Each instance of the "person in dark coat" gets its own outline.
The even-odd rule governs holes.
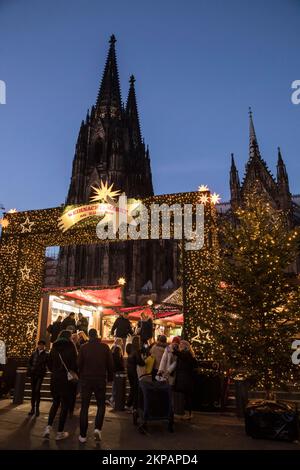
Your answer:
[[[28,369],[28,374],[31,380],[31,410],[29,413],[30,416],[34,415],[38,417],[39,416],[40,394],[42,383],[47,370],[48,360],[48,353],[45,346],[46,344],[44,340],[40,340],[38,343],[37,349],[33,352],[29,360]]]
[[[138,334],[140,335],[142,347],[146,347],[144,346],[147,345],[149,340],[153,337],[153,322],[151,317],[149,316],[144,312],[142,312],[141,317],[141,318],[138,323]]]
[[[111,335],[120,338],[122,338],[123,342],[123,346],[122,347],[123,351],[123,355],[125,351],[126,342],[128,334],[129,335],[133,335],[133,332],[131,324],[125,313],[121,312],[119,316],[115,321],[112,327],[111,331]]]
[[[79,441],[82,443],[86,442],[86,437],[88,426],[88,412],[91,397],[94,391],[97,403],[97,410],[95,422],[94,436],[96,440],[101,440],[101,434],[105,413],[106,384],[113,381],[113,363],[112,354],[107,344],[101,342],[95,329],[89,330],[89,342],[81,346],[78,360],[80,381],[81,385],[81,400],[80,423],[80,432]]]
[[[152,371],[152,377],[154,381],[158,372],[160,365],[162,357],[167,346],[167,338],[165,335],[161,335],[158,337],[158,341],[151,346],[150,351],[151,356],[154,357],[155,360]]]
[[[115,341],[111,349],[113,360],[113,367],[114,377],[112,389],[112,395],[109,401],[109,403],[113,408],[115,404],[115,396],[116,392],[115,383],[115,375],[120,372],[124,372],[125,371],[125,367],[123,353],[123,342],[122,338],[115,338]]]
[[[57,320],[48,326],[47,331],[50,335],[50,342],[53,343],[55,342],[59,334],[62,330],[62,316],[58,315]]]
[[[192,401],[194,382],[194,371],[197,366],[197,362],[194,355],[193,351],[189,343],[185,340],[181,340],[179,345],[179,349],[174,349],[173,353],[177,358],[176,375],[174,388],[176,392],[180,392],[184,394],[185,400],[185,408],[188,412],[188,415],[184,415],[184,419],[192,419]]]
[[[88,327],[89,321],[87,317],[84,317],[82,313],[79,313],[78,316],[78,320],[76,325],[77,331],[83,331],[87,336],[88,332]]]
[[[140,336],[134,336],[131,344],[127,345],[126,351],[128,355],[127,362],[127,371],[128,379],[130,387],[130,391],[128,399],[126,404],[128,409],[132,407],[134,416],[135,419],[137,417],[138,397],[139,382],[138,377],[137,370],[137,366],[145,366],[145,362],[141,352]]]
[[[52,373],[50,388],[53,400],[51,408],[49,413],[48,424],[43,434],[43,438],[49,438],[54,420],[59,407],[61,407],[60,412],[58,428],[58,432],[56,436],[56,440],[59,440],[67,438],[69,434],[64,431],[64,427],[70,406],[70,402],[72,395],[73,387],[73,383],[68,380],[68,375],[67,371],[71,371],[77,373],[77,351],[71,339],[72,332],[68,330],[63,330],[53,345],[49,358],[49,368]]]
[[[69,330],[73,332],[77,331],[76,330],[75,312],[72,312],[63,320],[62,325],[62,330]]]

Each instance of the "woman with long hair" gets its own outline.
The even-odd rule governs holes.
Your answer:
[[[53,401],[49,414],[48,423],[43,434],[43,438],[49,438],[54,420],[59,407],[60,405],[60,414],[59,418],[58,431],[56,436],[56,440],[59,440],[67,438],[69,434],[64,431],[65,424],[72,398],[72,394],[74,387],[72,381],[68,380],[68,371],[77,373],[77,352],[74,344],[72,341],[72,332],[68,330],[63,330],[59,335],[58,339],[54,342],[50,354],[48,367],[51,372],[51,383],[50,387]]]
[[[179,344],[179,349],[172,352],[177,358],[176,374],[175,379],[175,384],[174,389],[176,392],[180,392],[184,394],[185,402],[185,408],[188,412],[188,414],[184,415],[184,419],[192,419],[192,402],[194,379],[194,371],[197,366],[197,361],[196,361],[194,352],[189,342],[181,340]]]

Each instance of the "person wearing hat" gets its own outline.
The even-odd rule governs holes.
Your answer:
[[[174,385],[175,379],[175,374],[177,362],[177,358],[174,352],[178,349],[180,341],[180,337],[174,337],[170,345],[168,345],[165,349],[161,359],[158,371],[158,375],[167,381],[170,385]]]
[[[128,335],[133,335],[133,330],[130,322],[127,315],[123,312],[119,312],[119,316],[115,321],[112,327],[111,331],[111,335],[122,339],[123,344],[122,345],[123,355],[125,351],[125,349],[126,343]]]
[[[32,354],[29,360],[28,367],[28,374],[31,380],[31,411],[29,412],[29,416],[36,415],[34,416],[39,416],[39,409],[41,389],[42,383],[44,378],[46,374],[48,362],[48,353],[46,350],[46,343],[44,340],[40,340],[35,351]]]

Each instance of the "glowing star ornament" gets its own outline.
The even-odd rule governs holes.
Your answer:
[[[12,209],[11,209],[7,212],[10,214],[16,213],[18,211],[14,208]]]
[[[112,183],[109,187],[107,181],[104,183],[101,179],[100,186],[101,187],[92,187],[95,193],[90,199],[93,202],[109,202],[114,201],[116,197],[120,196],[121,192],[118,190],[113,190],[113,185]]]
[[[22,230],[21,228],[22,233],[30,232],[32,231],[32,227],[34,224],[34,222],[30,222],[29,218],[27,217],[25,221],[21,224],[20,224],[22,228]]]
[[[20,268],[21,273],[22,281],[26,281],[30,280],[30,277],[31,269],[27,267],[27,264],[25,264],[25,265],[21,270]]]
[[[197,286],[190,285],[187,290],[188,291],[188,295],[191,297],[197,297],[198,295],[198,291]]]
[[[206,185],[201,185],[198,187],[198,191],[201,192],[208,192],[209,190],[208,186]]]
[[[218,204],[221,200],[221,198],[219,194],[215,193],[212,194],[210,199],[211,199],[212,204]]]
[[[118,283],[119,285],[124,286],[126,283],[126,281],[124,277],[122,277],[118,279]]]
[[[192,343],[195,342],[203,344],[207,343],[211,343],[213,342],[209,334],[209,330],[203,330],[199,327],[197,327],[197,335],[192,338],[191,341]]]
[[[202,194],[200,197],[200,203],[205,205],[206,204],[209,202],[209,196],[206,194]]]

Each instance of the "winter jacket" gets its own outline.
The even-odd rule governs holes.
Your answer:
[[[133,336],[133,332],[130,321],[126,318],[121,316],[116,319],[114,323],[111,331],[111,335],[115,335],[117,337],[122,338],[126,338],[129,334]]]
[[[151,351],[151,356],[153,356],[155,360],[153,368],[158,370],[161,362],[162,357],[164,353],[166,346],[167,346],[166,343],[162,343],[158,342],[152,346]]]
[[[153,336],[153,322],[151,318],[146,319],[148,320],[139,320],[138,324],[139,334],[142,342],[144,342],[152,338]]]
[[[145,362],[140,352],[134,351],[131,350],[131,352],[127,359],[127,369],[128,375],[134,376],[134,377],[138,378],[137,371],[137,366],[145,366]]]
[[[175,354],[174,354],[171,346],[167,346],[164,351],[160,364],[159,368],[158,373],[167,379],[170,385],[173,385],[175,381],[175,372],[177,364],[177,358]]]
[[[197,366],[197,362],[193,355],[188,351],[181,351],[175,350],[174,353],[177,358],[177,362],[175,384],[175,390],[179,392],[188,393],[192,393],[193,389],[194,381],[194,370]]]
[[[62,330],[71,329],[70,327],[72,326],[73,327],[72,329],[74,333],[76,330],[76,324],[75,319],[74,319],[69,316],[65,318],[62,323]]]
[[[77,373],[78,369],[77,364],[77,352],[74,344],[72,341],[65,338],[58,338],[53,344],[49,357],[49,368],[52,373],[51,378],[51,383],[50,387],[53,396],[68,396],[71,392],[73,384],[68,381],[67,374],[66,370],[60,358],[60,354],[68,370],[73,371]]]
[[[46,350],[41,351],[40,353],[38,349],[36,349],[32,354],[29,360],[28,369],[28,375],[43,378],[45,375],[47,370],[49,354]]]
[[[59,334],[62,330],[62,322],[55,321],[53,324],[49,325],[47,329],[48,333],[50,333],[50,339],[51,343],[54,343],[58,337]]]
[[[112,354],[107,344],[101,342],[99,338],[90,339],[88,343],[84,344],[80,349],[78,360],[79,374],[81,380],[92,380],[105,385],[106,381],[111,382],[113,379],[113,361]]]
[[[88,334],[88,325],[89,323],[88,318],[84,317],[83,317],[77,322],[76,327],[78,331],[82,331]]]
[[[125,369],[124,360],[121,347],[116,345],[113,345],[111,349],[113,360],[113,367],[114,373],[119,372],[123,372]]]

